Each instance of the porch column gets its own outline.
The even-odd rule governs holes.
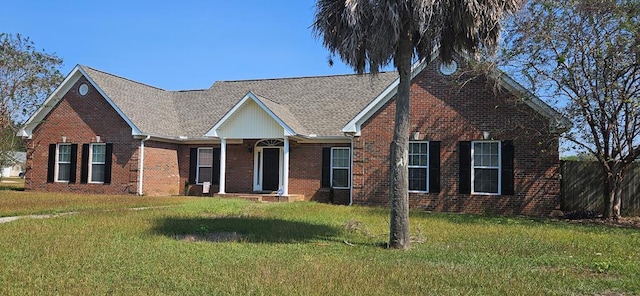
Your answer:
[[[220,160],[219,192],[217,193],[221,194],[225,194],[225,190],[226,168],[226,139],[222,137],[221,141]]]
[[[282,185],[283,196],[287,196],[288,194],[289,172],[289,157],[290,147],[288,137],[285,137],[284,140],[283,164],[283,187]]]

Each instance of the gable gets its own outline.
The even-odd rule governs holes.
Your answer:
[[[248,101],[226,122],[218,130],[218,137],[225,138],[252,138],[256,139],[261,138],[280,138],[284,137],[284,129],[270,116],[253,101]]]
[[[140,134],[139,130],[133,123],[124,113],[105,93],[91,78],[82,68],[81,66],[77,65],[71,72],[43,103],[39,109],[26,121],[24,126],[18,131],[17,135],[26,138],[31,138],[33,130],[44,121],[47,116],[53,111],[58,104],[77,83],[82,78],[86,79],[86,80],[115,111],[127,124],[132,130],[132,134],[135,135]]]
[[[295,135],[291,128],[288,126],[269,109],[258,97],[251,93],[249,93],[217,123],[207,135],[222,138],[262,139],[263,138],[280,138]]]
[[[559,133],[567,130],[571,125],[570,121],[546,103],[530,92],[504,73],[500,71],[496,71],[490,75],[489,79],[495,79],[499,85],[512,95],[519,98],[535,112],[541,115],[549,120],[549,130],[555,133]],[[395,97],[399,83],[399,78],[398,78],[379,95],[375,98],[358,114],[342,128],[342,132],[358,136],[361,132],[362,125],[373,116],[390,101]],[[412,86],[415,82],[415,78],[423,71],[437,71],[432,63],[437,61],[438,55],[434,54],[427,60],[421,61],[413,65],[411,74]],[[465,62],[466,58],[456,54],[456,59]]]

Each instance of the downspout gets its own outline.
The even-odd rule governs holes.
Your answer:
[[[145,147],[144,142],[150,139],[150,135],[147,135],[145,139],[141,139],[140,143],[139,162],[139,173],[138,191],[138,195],[141,196],[143,195],[143,183],[144,173],[143,175],[144,169],[144,149]]]
[[[354,176],[353,170],[354,154],[354,136],[353,134],[349,134],[350,140],[350,160],[349,164],[350,168],[349,170],[350,174],[350,191],[349,202],[349,206],[353,206],[353,198]]]

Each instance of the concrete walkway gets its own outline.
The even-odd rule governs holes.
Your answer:
[[[16,216],[6,217],[0,217],[0,224],[11,222],[21,219],[28,218],[33,219],[37,219],[56,218],[56,217],[72,215],[80,213],[81,212],[65,212],[63,213],[53,214],[31,215]],[[125,209],[129,210],[136,211],[152,209],[172,207],[173,206],[156,206],[154,207],[144,207],[128,208]],[[112,209],[110,210],[103,210],[106,212],[111,211],[115,211]]]
[[[16,216],[6,217],[0,217],[0,224],[15,221],[19,219],[27,218],[34,219],[38,219],[53,218],[61,216],[64,216],[76,214],[79,212],[67,212],[65,213],[53,214],[33,215]]]

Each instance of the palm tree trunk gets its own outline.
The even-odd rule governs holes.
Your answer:
[[[395,63],[399,73],[399,79],[398,91],[395,99],[396,101],[394,135],[391,150],[391,194],[390,199],[391,203],[390,224],[390,239],[389,248],[408,249],[410,245],[409,218],[408,183],[408,143],[410,120],[410,101],[411,67],[412,54],[411,35],[404,31],[401,35],[396,56],[395,57]]]

